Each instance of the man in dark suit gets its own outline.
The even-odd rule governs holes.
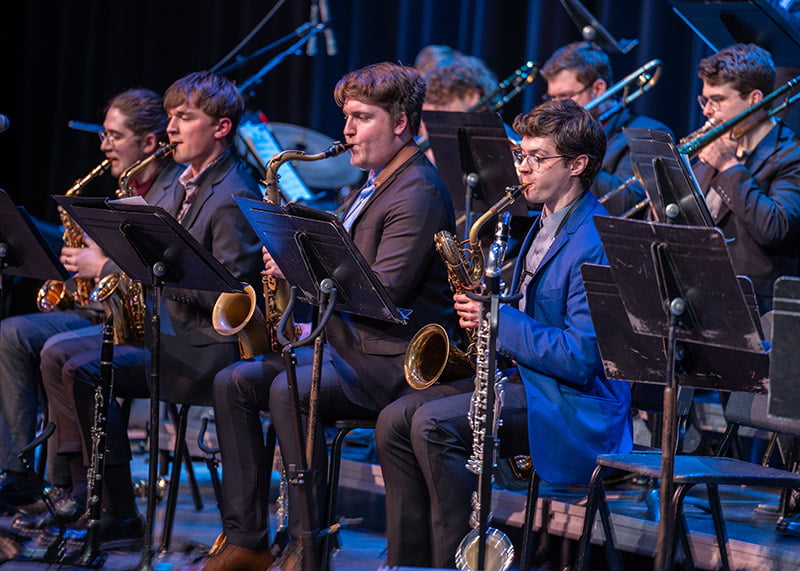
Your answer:
[[[425,85],[418,73],[409,67],[382,62],[348,73],[337,85],[333,95],[345,114],[345,140],[352,145],[351,164],[369,172],[369,183],[348,204],[342,220],[367,263],[397,306],[410,310],[407,324],[399,325],[335,311],[328,324],[318,409],[320,421],[351,417],[374,418],[383,407],[409,390],[404,381],[403,359],[408,342],[420,327],[432,321],[454,330],[454,313],[450,305],[445,268],[434,250],[433,234],[454,228],[453,208],[444,184],[434,168],[412,140],[419,127]],[[301,411],[290,406],[285,373],[279,355],[268,355],[256,361],[239,363],[219,373],[214,384],[214,404],[223,465],[223,525],[227,544],[204,562],[201,569],[245,569],[247,563],[268,551],[268,523],[267,498],[271,457],[265,459],[260,411],[270,410],[285,465],[297,465],[303,451],[296,448],[293,429],[298,413],[306,424],[312,370],[310,349],[297,350],[297,374]],[[318,425],[314,439],[315,461],[306,482],[312,508],[311,529],[318,529],[323,523],[326,454],[323,433]],[[286,550],[280,569],[294,553],[303,526],[301,504],[296,486],[289,486],[290,532],[294,541]],[[280,278],[284,275],[266,251],[264,258],[267,273]]]
[[[575,42],[562,47],[555,51],[542,67],[540,73],[547,83],[546,100],[570,99],[583,106],[604,95],[613,82],[609,57],[602,49],[587,42]],[[629,108],[625,108],[603,122],[603,130],[607,139],[607,146],[600,171],[591,189],[598,199],[617,189],[622,189],[602,201],[611,215],[619,216],[640,203],[646,196],[643,186],[637,181],[623,186],[634,174],[627,141],[623,133],[622,128],[645,128],[671,132],[667,126],[649,117],[635,115]],[[610,108],[618,100],[613,97],[593,108],[592,112],[596,117]],[[637,215],[645,213],[643,208]]]
[[[24,473],[18,456],[22,448],[34,438],[40,394],[40,353],[46,341],[59,333],[73,331],[75,335],[85,334],[87,327],[94,335],[100,328],[94,326],[102,320],[103,310],[99,303],[76,304],[73,308],[4,318],[0,333],[0,418],[0,468],[4,473],[0,481],[0,501],[16,506],[30,504],[37,496],[37,492]],[[153,153],[161,141],[165,142],[167,119],[161,96],[148,89],[130,89],[116,95],[107,103],[100,140],[100,148],[109,164],[108,170],[115,180],[137,161]],[[115,270],[99,246],[85,235],[62,248],[60,259],[68,271],[89,284]],[[69,467],[59,462],[56,454],[49,454],[48,463],[49,481],[55,485],[51,497],[59,507],[64,502],[73,503],[66,493],[70,491],[82,502],[86,497],[79,481],[71,482]],[[171,161],[158,161],[145,168],[134,183],[141,193],[170,184],[177,175],[177,166]],[[24,508],[29,514],[37,511],[32,505]]]
[[[716,224],[730,241],[729,250],[736,272],[752,279],[761,312],[765,313],[772,308],[773,283],[780,275],[797,275],[799,250],[797,243],[800,226],[800,139],[779,119],[765,120],[757,112],[734,129],[714,140],[699,152],[694,171]],[[758,103],[772,91],[776,73],[771,54],[754,44],[736,44],[700,61],[698,73],[703,82],[702,94],[698,98],[705,116],[716,125],[722,124]]]
[[[598,454],[630,451],[632,444],[629,384],[605,378],[579,267],[584,263],[603,264],[607,263],[592,217],[608,214],[588,189],[599,170],[606,142],[599,123],[573,101],[550,101],[515,119],[514,128],[522,137],[518,165],[527,201],[544,204],[542,213],[525,239],[515,268],[512,290],[523,294],[519,309],[504,304],[499,311],[497,350],[514,360],[521,383],[505,382],[500,441],[524,430],[526,416],[530,452],[534,467],[545,481],[562,484],[588,484]],[[386,490],[388,566],[453,567],[457,545],[469,530],[470,496],[476,488],[476,476],[464,467],[474,442],[467,416],[470,405],[469,380],[434,386],[395,401],[380,412],[375,437]],[[480,304],[463,294],[453,296],[462,328],[479,328]],[[491,433],[492,427],[483,427],[482,433]]]
[[[258,188],[243,163],[230,149],[244,106],[243,101],[232,82],[209,72],[196,72],[176,81],[165,93],[164,105],[169,117],[167,132],[170,142],[177,144],[173,153],[174,162],[188,165],[171,185],[150,188],[148,199],[172,213],[186,230],[239,280],[253,282],[259,279],[260,260],[258,239],[233,199],[234,195],[259,198]],[[239,358],[236,340],[216,333],[211,322],[211,311],[218,294],[165,287],[161,311],[161,398],[171,402],[211,405],[211,381],[215,372]],[[76,457],[86,465],[91,444],[92,407],[94,388],[100,380],[99,335],[77,338],[66,336],[51,343],[42,351],[42,370],[49,401],[58,403],[55,421],[58,452]],[[142,523],[136,511],[130,472],[130,449],[124,424],[113,402],[109,418],[103,494],[104,517],[101,521],[101,541],[126,540],[131,547],[142,537]],[[137,346],[116,346],[114,360],[114,389],[116,397],[149,397],[146,372],[150,352]]]

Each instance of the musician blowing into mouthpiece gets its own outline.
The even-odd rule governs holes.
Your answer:
[[[500,306],[496,349],[517,362],[516,370],[507,371],[499,434],[502,457],[524,453],[528,446],[534,466],[545,481],[564,484],[588,484],[598,454],[630,451],[632,444],[629,384],[605,378],[580,271],[582,263],[605,264],[606,259],[591,216],[608,214],[588,189],[597,174],[607,145],[600,123],[570,99],[550,101],[515,119],[513,127],[522,138],[517,164],[527,201],[543,204],[543,211],[526,237],[517,260],[511,292],[523,294],[519,307]],[[465,467],[474,439],[467,419],[473,384],[472,378],[435,385],[397,400],[380,412],[375,437],[386,490],[388,566],[453,567],[457,547],[470,529],[470,497],[476,485],[475,475]],[[462,294],[454,295],[455,306],[462,328],[478,328],[479,303]],[[527,429],[528,441],[518,442]]]
[[[730,241],[729,250],[736,272],[751,279],[755,288],[760,311],[764,313],[772,308],[772,290],[775,279],[782,275],[798,275],[798,250],[797,243],[800,228],[800,139],[778,118],[765,118],[766,113],[758,111],[734,128],[713,140],[699,152],[694,171],[716,224]],[[719,126],[762,101],[774,89],[775,67],[770,53],[755,44],[735,44],[700,61],[697,72],[704,85],[698,100],[705,116]],[[730,134],[747,131],[736,138]]]

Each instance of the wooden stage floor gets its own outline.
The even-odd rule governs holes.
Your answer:
[[[382,530],[384,520],[382,479],[377,465],[366,460],[369,450],[359,445],[346,446],[341,476],[340,513],[347,517],[364,517],[363,524],[342,530],[340,550],[332,558],[332,568],[343,571],[382,570],[386,545]],[[758,504],[778,504],[778,491],[720,487],[729,538],[732,569],[800,570],[800,539],[780,535],[775,530],[776,516],[755,512]],[[172,542],[167,553],[158,554],[165,505],[158,504],[153,568],[162,571],[178,569],[210,545],[222,528],[208,470],[202,461],[198,460],[193,463],[204,503],[202,511],[195,510],[184,473],[182,480]],[[585,489],[561,489],[543,485],[536,520],[537,529],[547,531],[539,543],[537,566],[541,570],[568,567],[575,555],[576,542],[583,526]],[[656,543],[657,525],[648,519],[646,502],[640,501],[641,489],[633,487],[628,490],[610,490],[611,506],[617,543],[626,553],[626,567],[630,569],[650,569]],[[690,496],[697,499],[687,509],[694,561],[701,570],[718,568],[719,560],[710,517],[702,508],[705,493],[699,486]],[[508,531],[518,550],[520,545],[520,529],[524,516],[525,490],[510,491],[497,489],[494,494],[493,505],[496,525]],[[17,545],[7,541],[0,548],[1,571],[44,569],[69,569],[73,567],[10,559]],[[134,569],[141,555],[110,551],[103,569]],[[138,454],[133,462],[134,480],[147,478],[146,455]],[[594,547],[592,569],[603,569],[602,549]],[[0,528],[8,528],[11,518],[0,518]],[[594,537],[596,541],[603,535],[598,523]],[[143,498],[139,509],[146,512]],[[273,483],[277,483],[277,475],[273,473]]]

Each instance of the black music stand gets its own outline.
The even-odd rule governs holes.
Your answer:
[[[714,226],[714,222],[690,165],[686,156],[678,151],[670,134],[666,132],[648,129],[636,129],[622,128],[629,146],[632,160],[649,198],[657,221],[696,226]]]
[[[300,205],[283,206],[236,196],[237,203],[292,287],[290,300],[277,331],[284,346],[282,353],[286,369],[290,401],[297,414],[293,428],[295,444],[301,452],[299,465],[286,466],[289,483],[298,487],[302,504],[297,509],[304,521],[301,542],[304,555],[303,568],[308,571],[316,570],[319,563],[313,557],[313,541],[336,532],[340,523],[325,529],[311,529],[311,503],[305,487],[313,461],[313,447],[306,447],[299,410],[299,396],[294,367],[294,348],[314,344],[314,363],[310,401],[308,437],[313,438],[316,416],[316,398],[319,388],[325,327],[334,309],[370,318],[397,323],[406,323],[403,310],[396,307],[338,218],[326,212]],[[304,339],[292,342],[281,337],[296,299],[319,307],[320,315],[315,329]]]
[[[584,40],[595,44],[608,53],[613,53],[626,54],[639,44],[637,39],[630,40],[624,39],[616,40],[596,19],[585,7],[579,0],[561,0],[562,5],[569,16],[579,29]]]
[[[457,214],[462,213],[466,216],[463,235],[465,240],[471,226],[473,213],[486,211],[502,197],[506,186],[518,184],[518,178],[514,165],[508,136],[501,118],[498,113],[472,112],[423,111],[423,117],[432,149],[436,158],[437,167],[451,195]],[[528,216],[524,201],[517,201],[507,209],[515,216]],[[485,224],[485,233],[490,233],[494,224]]]
[[[770,365],[770,379],[768,409],[768,415],[774,417],[800,420],[800,395],[797,389],[797,372],[800,368],[800,351],[797,350],[800,337],[800,278],[785,276],[775,280],[773,306],[774,310],[772,343]]]
[[[10,197],[4,190],[0,189],[0,321],[3,317],[4,300],[3,276],[7,274],[45,280],[52,279],[65,281],[71,276],[60,262],[56,253],[52,250],[23,207],[14,205]]]
[[[711,375],[717,389],[723,383],[726,390],[764,391],[764,347],[754,313],[748,305],[733,268],[724,238],[718,229],[682,226],[596,216],[594,220],[601,238],[619,294],[633,332],[665,341],[664,412],[661,454],[660,518],[655,568],[665,570],[673,558],[675,531],[673,487],[676,440],[676,407],[677,387],[680,381],[678,370],[678,342],[697,345],[696,354],[708,348],[725,349],[727,358],[736,359],[740,370],[763,371],[732,388],[726,379]],[[704,379],[694,375],[690,380],[698,383]],[[711,370],[716,370],[716,364],[711,362]]]
[[[158,477],[160,378],[160,310],[163,288],[167,284],[179,288],[219,292],[242,292],[242,286],[230,272],[166,211],[158,206],[137,204],[82,197],[54,196],[55,199],[129,277],[142,283],[152,300],[150,390],[151,395],[149,448],[150,458],[145,543],[138,569],[152,569],[152,540],[156,502],[155,493],[155,482]]]
[[[717,51],[735,43],[755,43],[770,51],[777,66],[784,67],[797,67],[797,63],[800,59],[800,34],[779,10],[764,0],[668,0],[675,12],[710,49]]]

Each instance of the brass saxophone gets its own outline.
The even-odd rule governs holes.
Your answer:
[[[432,323],[421,328],[412,339],[404,356],[404,370],[407,384],[417,390],[425,389],[439,381],[455,380],[475,373],[475,367],[468,355],[475,355],[476,345],[476,331],[468,330],[469,344],[466,353],[450,345],[445,329],[438,324]],[[484,258],[479,239],[479,231],[491,218],[510,205],[522,195],[526,185],[506,186],[504,196],[493,205],[472,224],[467,242],[462,244],[449,231],[440,231],[434,237],[436,248],[447,267],[448,279],[453,292],[462,294],[467,291],[476,291],[480,290],[484,269]]]
[[[62,309],[70,309],[76,305],[83,306],[89,302],[94,282],[93,278],[72,278],[73,291],[68,291],[65,281],[55,280],[47,280],[37,292],[36,303],[38,309],[43,312],[48,312],[57,308]],[[63,207],[59,206],[58,210],[61,223],[64,229],[62,238],[65,247],[84,247],[83,231],[69,215]],[[107,158],[95,167],[85,176],[75,181],[65,194],[67,196],[75,196],[80,194],[88,183],[105,172],[110,167],[111,163]]]
[[[265,304],[266,316],[256,307],[254,290],[251,285],[245,284],[245,293],[224,293],[219,296],[212,311],[212,322],[216,331],[222,335],[238,334],[241,358],[246,359],[268,352],[278,352],[281,346],[278,337],[278,327],[289,298],[288,284],[283,280],[277,279],[262,272],[262,287]],[[338,156],[353,146],[338,141],[319,153],[310,155],[300,150],[287,150],[274,155],[267,161],[265,177],[262,183],[265,187],[264,201],[274,204],[280,204],[280,193],[278,183],[278,169],[285,161],[315,161]],[[283,333],[288,340],[296,340],[299,335],[299,328],[293,323],[292,319],[288,319]]]
[[[114,344],[141,343],[144,339],[146,305],[142,284],[129,278],[124,272],[114,272],[100,279],[91,293],[90,299],[101,303],[107,316],[113,316],[114,336]],[[119,199],[134,196],[133,180],[137,174],[154,161],[164,158],[172,152],[176,144],[160,143],[158,149],[150,155],[136,162],[125,170],[119,177],[116,195]]]

